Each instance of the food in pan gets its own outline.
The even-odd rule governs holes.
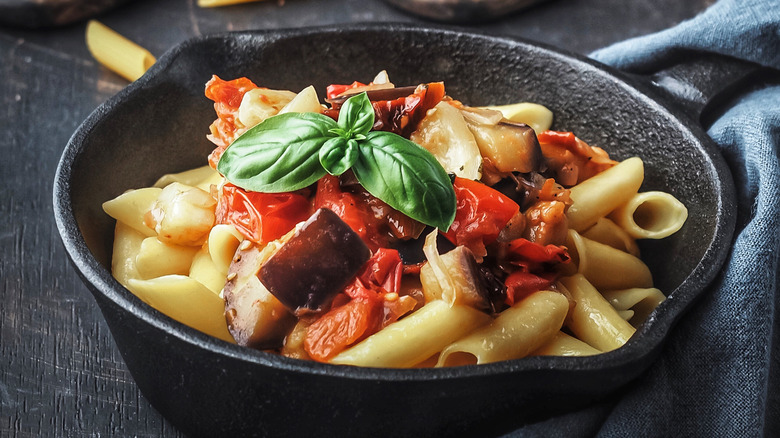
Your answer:
[[[204,167],[164,176],[152,187],[131,190],[104,204],[104,210],[117,221],[111,270],[118,281],[151,306],[181,322],[226,341],[291,357],[335,364],[381,367],[451,366],[486,363],[535,355],[591,355],[621,347],[664,297],[639,255],[636,239],[666,237],[681,228],[688,214],[683,204],[666,192],[638,192],[644,178],[643,162],[638,156],[619,162],[569,132],[550,131],[552,115],[544,106],[527,104],[474,108],[446,94],[443,82],[396,88],[382,71],[370,84],[329,85],[324,105],[312,86],[298,92],[261,88],[245,77],[226,81],[214,76],[205,87],[218,115],[207,136],[216,146]]]

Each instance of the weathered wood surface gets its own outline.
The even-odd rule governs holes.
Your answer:
[[[92,110],[126,85],[124,80],[100,66],[90,57],[84,42],[84,22],[72,26],[36,31],[0,27],[0,152],[0,418],[0,437],[73,436],[180,436],[141,396],[118,353],[97,306],[72,269],[61,246],[52,215],[51,186],[58,159],[71,133]],[[290,0],[284,3],[264,2],[217,9],[199,9],[193,0],[138,0],[101,15],[99,19],[157,55],[189,37],[229,30],[281,28],[338,23],[384,21],[419,21],[377,0]],[[713,0],[660,0],[653,2],[614,0],[553,0],[501,21],[473,28],[523,37],[583,53],[626,38],[666,28],[701,11]]]

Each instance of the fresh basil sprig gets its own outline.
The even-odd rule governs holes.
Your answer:
[[[370,193],[408,216],[425,224],[447,230],[454,220],[456,204],[454,189],[446,172],[431,153],[413,142],[393,133],[371,130],[374,123],[374,110],[365,92],[348,99],[340,109],[338,122],[322,114],[310,113],[287,113],[271,117],[251,128],[234,141],[221,156],[216,169],[231,183],[250,191],[272,193],[294,191],[311,185],[327,173],[339,175],[351,168],[361,185]]]

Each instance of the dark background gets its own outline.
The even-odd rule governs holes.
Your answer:
[[[0,385],[0,437],[73,436],[180,436],[143,398],[129,374],[94,301],[68,262],[52,218],[51,185],[59,157],[72,132],[97,106],[127,85],[126,81],[98,64],[88,53],[84,40],[85,22],[65,26],[32,30],[19,27],[0,27],[0,149]],[[212,9],[200,9],[194,0],[133,0],[96,18],[157,55],[190,37],[232,30],[286,28],[340,23],[389,21],[424,22],[377,0],[305,0],[269,1]],[[696,15],[715,0],[551,0],[491,23],[469,26],[474,30],[521,37],[585,54],[614,42],[664,29]],[[0,0],[1,7],[22,1]]]

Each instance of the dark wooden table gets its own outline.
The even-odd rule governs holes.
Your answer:
[[[0,163],[0,428],[1,437],[74,436],[180,436],[143,398],[122,361],[96,304],[69,264],[52,218],[52,181],[59,157],[72,132],[92,110],[127,85],[126,81],[102,67],[88,53],[84,40],[85,22],[64,27],[36,30],[0,27],[0,97],[3,109],[0,118],[2,157]],[[158,55],[190,37],[229,30],[264,29],[353,22],[422,21],[396,10],[379,0],[303,0],[271,1],[214,9],[200,9],[194,0],[147,0],[130,2],[98,17],[101,21]],[[494,23],[473,26],[477,30],[519,36],[584,54],[617,41],[661,30],[695,15],[714,0],[552,0]]]

